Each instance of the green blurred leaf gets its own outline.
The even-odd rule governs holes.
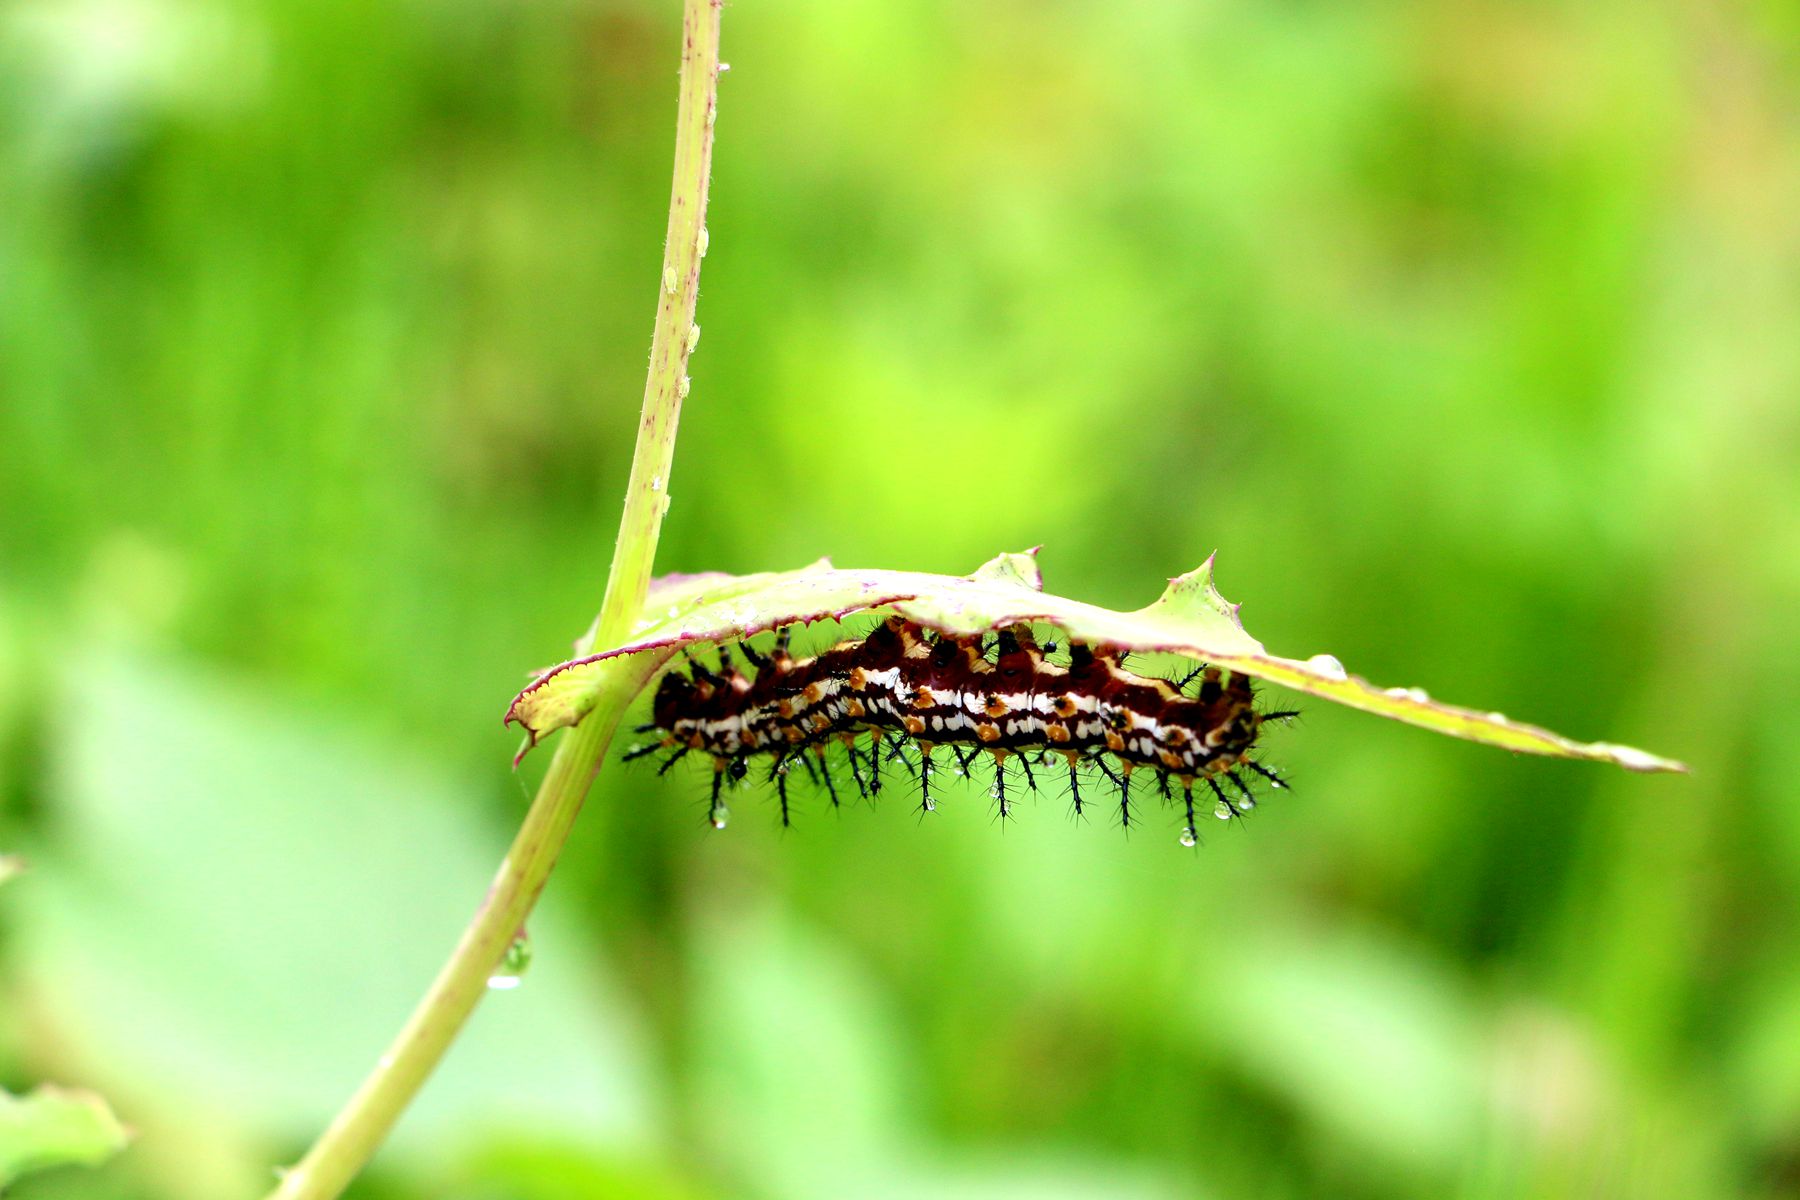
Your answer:
[[[1453,974],[1419,948],[1379,932],[1347,926],[1308,927],[1272,919],[1246,926],[1230,945],[1219,947],[1207,988],[1193,996],[1189,1036],[1214,1048],[1261,1085],[1287,1097],[1300,1113],[1360,1150],[1394,1166],[1448,1169],[1469,1144],[1483,1108],[1483,1031],[1476,1008]]]
[[[890,1166],[902,1153],[912,1079],[891,1035],[893,1015],[882,1011],[881,996],[855,962],[773,906],[756,905],[705,924],[694,955],[696,1010],[707,1015],[692,1049],[700,1117],[715,1152],[743,1175],[758,1179],[770,1195],[838,1195],[843,1178],[875,1165]]]
[[[703,926],[693,959],[697,1009],[706,1015],[692,1049],[700,1121],[713,1153],[765,1195],[808,1200],[851,1196],[869,1200],[1165,1200],[1194,1191],[1178,1191],[1157,1166],[1060,1147],[972,1152],[962,1145],[950,1150],[930,1144],[917,1128],[917,1061],[908,1030],[862,965],[774,906],[741,906]]]
[[[302,1139],[327,1120],[375,1060],[447,953],[505,850],[504,831],[479,820],[481,806],[466,786],[389,747],[383,749],[240,685],[121,656],[82,659],[61,694],[84,718],[58,727],[49,792],[58,837],[34,856],[32,882],[15,903],[18,960],[61,1037],[159,1105],[158,1122],[209,1122],[219,1138]],[[395,1159],[442,1166],[445,1145],[508,1129],[577,1135],[632,1154],[646,1147],[653,1124],[637,1030],[570,912],[553,898],[531,921],[535,960],[526,981],[485,1004],[400,1127],[388,1152]]]
[[[131,1136],[103,1099],[88,1092],[44,1085],[22,1098],[0,1090],[0,1189],[27,1173],[64,1165],[94,1165],[107,1159],[125,1148]]]
[[[7,854],[9,855],[0,855],[0,883],[4,883],[10,879],[22,873],[26,868],[25,860],[20,856]]]
[[[1131,612],[1118,612],[1043,592],[1034,552],[1001,554],[965,578],[886,570],[838,570],[823,560],[795,571],[735,577],[721,574],[666,577],[653,587],[635,639],[625,645],[577,658],[545,672],[514,699],[506,720],[523,725],[534,743],[553,730],[577,723],[590,711],[601,686],[601,664],[616,656],[705,642],[731,641],[784,625],[832,619],[875,609],[891,609],[918,623],[950,633],[969,634],[1014,624],[1042,622],[1084,641],[1134,650],[1179,653],[1431,731],[1519,752],[1609,762],[1637,771],[1686,771],[1684,764],[1611,743],[1581,743],[1507,717],[1441,703],[1417,688],[1380,688],[1347,673],[1335,657],[1320,654],[1301,661],[1272,655],[1242,628],[1238,606],[1227,602],[1214,587],[1211,558],[1195,570],[1173,579],[1155,603]]]

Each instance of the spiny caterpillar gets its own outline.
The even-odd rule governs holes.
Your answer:
[[[1180,840],[1191,847],[1197,839],[1193,788],[1202,782],[1214,793],[1219,818],[1239,817],[1257,801],[1239,768],[1284,787],[1279,775],[1251,758],[1261,725],[1297,714],[1257,710],[1249,677],[1201,665],[1177,681],[1137,674],[1123,666],[1127,652],[1106,645],[1069,644],[1066,666],[1051,662],[1025,625],[969,637],[937,632],[896,616],[888,618],[863,638],[845,640],[813,658],[794,658],[788,651],[790,627],[779,630],[771,654],[737,644],[755,674],[740,673],[722,643],[717,670],[691,660],[689,673],[666,673],[654,698],[652,720],[638,732],[660,732],[660,739],[629,751],[627,760],[667,751],[659,775],[692,752],[709,757],[712,765],[711,824],[723,829],[728,814],[721,795],[726,778],[744,780],[753,760],[766,756],[784,827],[789,823],[788,770],[796,762],[839,803],[828,751],[842,745],[856,790],[867,799],[881,794],[884,763],[899,762],[918,783],[922,810],[933,811],[934,751],[947,750],[965,776],[979,755],[991,757],[999,817],[1011,816],[1007,767],[1017,761],[1025,788],[1038,787],[1034,768],[1063,760],[1075,814],[1083,814],[1082,768],[1091,767],[1116,790],[1120,824],[1128,830],[1139,818],[1133,807],[1132,780],[1140,769],[1153,775],[1161,798],[1172,803],[1171,781],[1180,791],[1186,822]]]

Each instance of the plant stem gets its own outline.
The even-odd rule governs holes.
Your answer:
[[[328,1200],[339,1195],[371,1157],[444,1055],[486,990],[488,981],[543,889],[625,710],[668,657],[665,652],[611,660],[596,708],[560,741],[547,774],[487,894],[443,968],[385,1054],[299,1164],[285,1173],[269,1200]],[[591,636],[595,645],[623,642],[639,617],[647,592],[663,515],[681,405],[687,391],[686,365],[698,330],[693,324],[704,233],[719,66],[719,19],[722,0],[684,0],[683,45],[671,205],[649,370],[629,486],[602,608]]]

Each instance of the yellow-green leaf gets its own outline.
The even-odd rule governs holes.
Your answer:
[[[1170,652],[1199,659],[1349,706],[1445,734],[1520,752],[1614,763],[1634,771],[1686,771],[1681,763],[1621,745],[1579,742],[1502,715],[1438,702],[1418,688],[1380,688],[1350,673],[1330,654],[1297,659],[1271,654],[1242,628],[1237,606],[1226,601],[1213,584],[1212,558],[1195,570],[1172,579],[1160,597],[1141,609],[1122,613],[1044,592],[1033,552],[1000,555],[965,578],[887,570],[839,570],[822,560],[800,570],[740,576],[717,574],[669,576],[654,583],[631,642],[585,655],[545,671],[514,700],[506,719],[524,726],[531,743],[584,717],[606,685],[610,662],[620,656],[654,652],[666,656],[688,644],[737,640],[767,630],[878,609],[893,611],[925,626],[960,635],[1023,623],[1053,624],[1074,639],[1136,651]]]

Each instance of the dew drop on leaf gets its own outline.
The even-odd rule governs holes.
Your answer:
[[[1337,681],[1347,680],[1348,676],[1345,666],[1332,654],[1317,654],[1306,660],[1306,665],[1322,677]]]
[[[1179,841],[1182,846],[1188,848],[1192,848],[1197,845],[1197,837],[1192,827],[1184,827],[1179,837]]]

